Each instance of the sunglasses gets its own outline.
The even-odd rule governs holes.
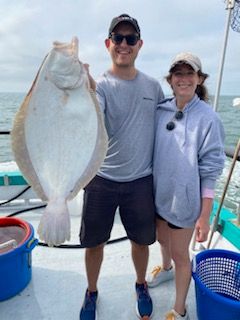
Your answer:
[[[137,43],[139,39],[139,35],[134,34],[124,35],[120,34],[116,34],[112,33],[109,37],[112,41],[113,43],[117,45],[121,44],[124,39],[126,39],[127,45],[133,46]]]
[[[167,130],[172,131],[175,127],[176,125],[174,120],[181,120],[183,118],[184,114],[182,111],[177,111],[174,116],[172,120],[171,121],[167,123],[166,128]]]

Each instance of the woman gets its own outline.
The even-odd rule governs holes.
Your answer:
[[[206,241],[209,230],[209,218],[212,207],[215,183],[222,171],[224,164],[224,132],[222,124],[218,116],[207,102],[207,91],[203,83],[209,75],[202,72],[201,62],[198,57],[190,53],[180,53],[174,59],[166,78],[174,93],[174,97],[166,100],[159,104],[157,111],[156,136],[153,168],[155,188],[155,200],[157,215],[157,228],[158,240],[161,246],[162,260],[162,266],[149,281],[149,286],[154,285],[154,281],[163,282],[173,277],[172,266],[172,259],[175,266],[175,276],[176,296],[175,303],[172,310],[166,314],[166,319],[170,320],[179,319],[189,319],[185,304],[191,278],[191,266],[189,254],[189,245],[195,227],[196,233],[196,238],[198,242]]]

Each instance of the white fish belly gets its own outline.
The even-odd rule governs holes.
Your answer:
[[[38,91],[28,109],[28,113],[25,122],[25,137],[29,155],[42,187],[48,199],[57,198],[61,197],[66,198],[73,189],[76,183],[83,173],[91,159],[96,144],[98,131],[98,121],[95,106],[87,90],[72,90],[66,95],[63,91],[47,88],[49,92],[44,94]]]
[[[70,44],[55,43],[53,49],[45,59],[31,88],[15,118],[12,134],[12,146],[16,161],[23,174],[40,197],[49,202],[41,218],[38,230],[39,237],[49,245],[59,245],[70,238],[70,219],[66,201],[71,199],[94,177],[106,155],[108,142],[107,136],[101,112],[94,94],[89,90],[86,71],[78,59],[78,41],[75,37]]]

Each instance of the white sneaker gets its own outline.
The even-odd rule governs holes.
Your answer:
[[[168,270],[164,270],[161,266],[156,266],[152,271],[152,272],[147,275],[147,281],[148,287],[153,287],[157,286],[161,283],[171,280],[174,278],[174,274],[173,267],[172,268]]]
[[[178,319],[185,320],[190,320],[187,310],[186,311],[185,316],[182,316],[173,309],[172,310],[168,312],[165,316],[165,320],[174,320]]]

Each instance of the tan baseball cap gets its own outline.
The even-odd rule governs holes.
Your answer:
[[[177,54],[175,58],[173,60],[169,70],[170,71],[177,65],[183,63],[187,64],[191,66],[195,72],[198,72],[202,67],[200,59],[195,55],[189,52],[184,52]]]

